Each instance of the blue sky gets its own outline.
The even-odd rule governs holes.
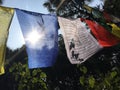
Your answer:
[[[4,0],[3,5],[4,6],[9,7],[22,9],[30,11],[42,13],[47,14],[49,13],[46,8],[43,7],[43,3],[47,0]],[[24,43],[24,41],[21,31],[18,21],[17,16],[16,18],[16,14],[15,12],[9,31],[9,35],[8,38],[7,45],[10,49],[14,50],[18,48],[22,47],[22,46]],[[89,5],[93,7],[100,4],[101,2],[101,0],[93,0],[95,1],[89,4]]]

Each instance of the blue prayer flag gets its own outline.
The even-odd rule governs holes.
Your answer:
[[[58,52],[58,31],[59,25],[58,27],[57,17],[54,15],[48,14],[44,14],[32,12],[18,9],[16,9],[16,13],[18,18],[23,35],[25,41],[27,53],[28,55],[28,62],[29,68],[34,68],[47,67],[52,66],[55,62]]]

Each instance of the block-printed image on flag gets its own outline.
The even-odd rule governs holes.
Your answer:
[[[16,9],[16,13],[20,24],[24,39],[25,39],[26,47],[27,48],[28,60],[29,68],[33,68],[46,67],[52,66],[55,62],[58,52],[58,27],[59,29],[57,19],[58,18],[54,15],[48,14],[44,14],[38,13],[27,11]]]
[[[0,7],[0,75],[4,73],[5,73],[4,67],[5,57],[5,52],[7,39],[8,37],[9,27],[14,13],[14,9],[5,7]]]
[[[72,64],[79,64],[85,61],[92,56],[101,49],[102,49],[102,48],[96,40],[90,33],[91,32],[87,30],[85,26],[80,20],[81,19],[71,20],[60,17],[58,17],[58,20],[60,25],[60,29],[62,32],[65,44],[66,52],[67,50],[67,55],[69,59]]]

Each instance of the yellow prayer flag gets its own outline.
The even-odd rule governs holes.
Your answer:
[[[120,29],[117,25],[113,24],[109,24],[109,23],[107,24],[112,26],[112,34],[113,34],[119,38],[120,38]]]
[[[6,43],[8,35],[8,31],[12,18],[14,13],[14,9],[5,7],[1,7],[0,5],[0,75],[5,73],[4,68],[5,55]]]

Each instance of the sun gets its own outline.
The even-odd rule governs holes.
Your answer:
[[[26,41],[30,42],[33,46],[34,45],[39,42],[39,40],[44,36],[41,34],[37,32],[39,31],[36,30],[34,30],[28,34],[26,38]]]

